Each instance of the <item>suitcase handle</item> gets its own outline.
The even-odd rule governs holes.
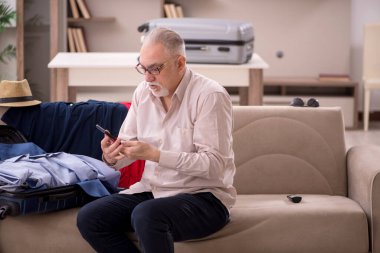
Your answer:
[[[46,201],[52,201],[63,200],[68,198],[72,196],[76,196],[77,195],[77,191],[73,190],[75,191],[71,191],[66,193],[54,194],[47,196],[44,198],[43,199],[44,203]]]
[[[194,51],[207,51],[207,46],[186,46],[185,49],[191,51],[189,50]]]
[[[145,23],[139,26],[138,25],[138,29],[137,27],[138,32],[142,33],[140,32],[148,32],[149,30],[149,23]]]

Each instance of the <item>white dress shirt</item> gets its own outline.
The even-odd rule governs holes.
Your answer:
[[[228,93],[219,83],[186,69],[185,74],[175,92],[172,98],[171,108],[166,112],[159,98],[155,97],[144,82],[140,83],[133,95],[132,105],[120,130],[119,139],[135,139],[151,144],[160,150],[160,157],[159,162],[146,161],[144,172],[141,181],[134,184],[128,189],[121,192],[128,194],[147,191],[151,191],[155,198],[172,196],[181,193],[211,192],[216,197],[229,209],[234,205],[236,196],[236,191],[233,185],[233,179],[236,169],[234,163],[234,155],[232,147],[232,104]],[[120,168],[134,162],[126,158],[117,163],[114,167]]]

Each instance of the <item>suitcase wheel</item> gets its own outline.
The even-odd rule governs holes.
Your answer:
[[[1,206],[0,209],[0,220],[1,220],[5,219],[8,214],[10,211],[10,206],[6,205],[5,206]]]
[[[13,201],[2,199],[0,199],[0,220],[5,218],[8,215],[15,216],[20,214],[20,207],[19,203]]]

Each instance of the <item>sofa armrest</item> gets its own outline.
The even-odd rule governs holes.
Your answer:
[[[370,236],[371,239],[372,253],[376,253],[380,252],[380,146],[370,145],[365,145],[361,146],[357,146],[350,148],[347,154],[348,186],[348,196],[361,205],[367,216],[371,235]]]

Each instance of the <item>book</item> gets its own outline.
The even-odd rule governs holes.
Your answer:
[[[321,81],[349,81],[351,80],[349,75],[348,74],[344,74],[326,73],[321,73],[318,78],[320,82]]]
[[[176,10],[178,19],[179,18],[183,18],[184,17],[183,10],[181,5],[176,5]]]
[[[87,5],[85,1],[86,0],[77,0],[77,3],[80,11],[83,17],[83,18],[87,19],[91,18],[91,14],[90,13]]]
[[[79,52],[88,52],[87,47],[87,45],[84,34],[84,31],[82,27],[78,27],[77,29],[76,27],[76,31],[79,41],[79,43],[81,51]]]
[[[75,44],[74,40],[73,31],[74,30],[70,27],[67,28],[68,45],[69,52],[76,52]]]
[[[71,7],[69,1],[67,1],[67,17],[69,18],[73,18],[72,8]]]
[[[165,3],[164,6],[164,13],[167,18],[180,18],[184,17],[182,6],[178,4],[172,3]]]
[[[167,18],[172,18],[171,11],[169,5],[170,4],[165,3],[164,6],[164,13]]]
[[[174,3],[170,3],[172,4],[169,4],[169,7],[172,19],[173,18],[178,18],[175,4]]]
[[[71,11],[73,18],[80,18],[78,7],[75,0],[69,0],[69,3]]]
[[[73,39],[76,51],[75,49],[76,52],[81,52],[81,47],[79,39],[79,34],[78,36],[77,28],[73,27],[71,29],[72,31]]]
[[[87,43],[85,38],[84,31],[83,27],[68,27],[67,31],[68,41],[68,48],[70,52],[88,52],[88,50]]]

